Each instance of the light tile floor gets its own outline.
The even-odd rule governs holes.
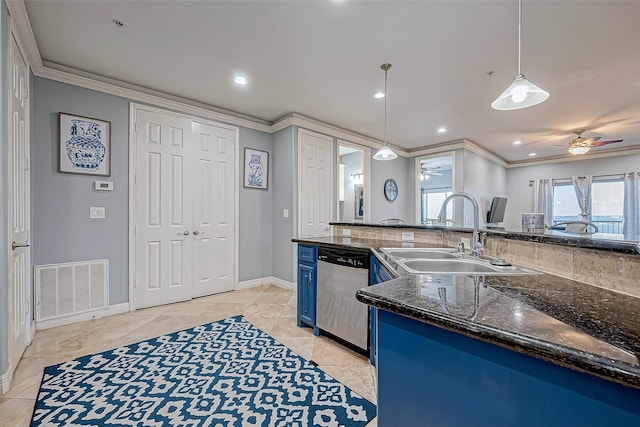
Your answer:
[[[368,359],[325,337],[315,337],[311,328],[297,328],[296,323],[296,296],[293,292],[271,285],[236,291],[200,298],[186,302],[138,310],[134,312],[64,326],[37,332],[31,345],[27,349],[15,373],[11,390],[0,397],[0,426],[20,427],[29,425],[44,367],[88,354],[96,353],[165,334],[241,314],[249,321],[303,357],[315,361],[322,370],[371,401],[376,403],[376,374]],[[372,420],[368,427],[376,426],[376,420]]]

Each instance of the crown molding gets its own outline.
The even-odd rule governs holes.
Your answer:
[[[290,126],[294,125],[302,128],[321,133],[346,141],[373,148],[377,150],[385,143],[375,138],[374,138],[341,128],[319,120],[296,113],[292,113],[275,121],[271,127],[273,133]],[[405,157],[413,157],[408,151],[392,144],[387,144],[399,155]]]
[[[521,160],[508,162],[507,168],[513,168],[535,166],[546,164],[561,163],[587,160],[621,156],[628,155],[640,154],[640,147],[636,146],[629,147],[614,149],[607,149],[606,151],[592,152],[582,155],[571,155],[553,156],[541,158],[534,160]]]

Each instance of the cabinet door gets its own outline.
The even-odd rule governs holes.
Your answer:
[[[304,326],[305,324],[315,328],[316,318],[316,267],[300,264],[298,265],[298,306],[297,310],[298,316],[298,326]]]
[[[370,264],[370,285],[375,285],[392,279],[393,278],[391,274],[380,262],[374,255],[371,255]],[[373,307],[370,307],[370,361],[371,365],[376,366],[377,364],[377,308]]]

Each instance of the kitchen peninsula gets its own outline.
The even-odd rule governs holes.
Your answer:
[[[377,328],[378,426],[465,425],[481,426],[542,425],[576,425],[587,426],[638,425],[640,421],[640,367],[637,357],[640,351],[640,298],[550,274],[531,276],[504,276],[408,274],[379,248],[386,247],[448,247],[468,231],[402,227],[405,233],[413,228],[415,242],[403,242],[397,228],[347,224],[333,224],[336,235],[349,228],[351,236],[346,238],[339,236],[293,240],[306,245],[368,248],[376,259],[396,278],[358,291],[357,299],[377,309],[377,318],[371,326]],[[634,245],[623,243],[611,248],[579,247],[581,251],[608,252],[614,257],[623,256],[637,262]],[[487,257],[505,249],[504,235],[497,237],[489,231]],[[533,241],[524,244],[571,250],[576,246],[566,247]],[[361,236],[367,233],[378,233],[376,239]],[[547,258],[534,251],[537,262]],[[354,231],[359,227],[365,232],[356,237]],[[630,278],[639,286],[637,273]],[[516,245],[525,243],[515,238]]]

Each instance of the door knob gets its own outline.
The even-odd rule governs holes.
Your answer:
[[[12,241],[12,250],[16,250],[18,248],[26,247],[30,247],[30,244],[27,242],[21,243],[17,243],[14,241]]]
[[[191,233],[187,230],[181,233],[178,233],[178,235],[182,235],[187,236]]]
[[[197,236],[198,235],[201,233],[197,230],[195,230],[194,229],[193,234]]]

